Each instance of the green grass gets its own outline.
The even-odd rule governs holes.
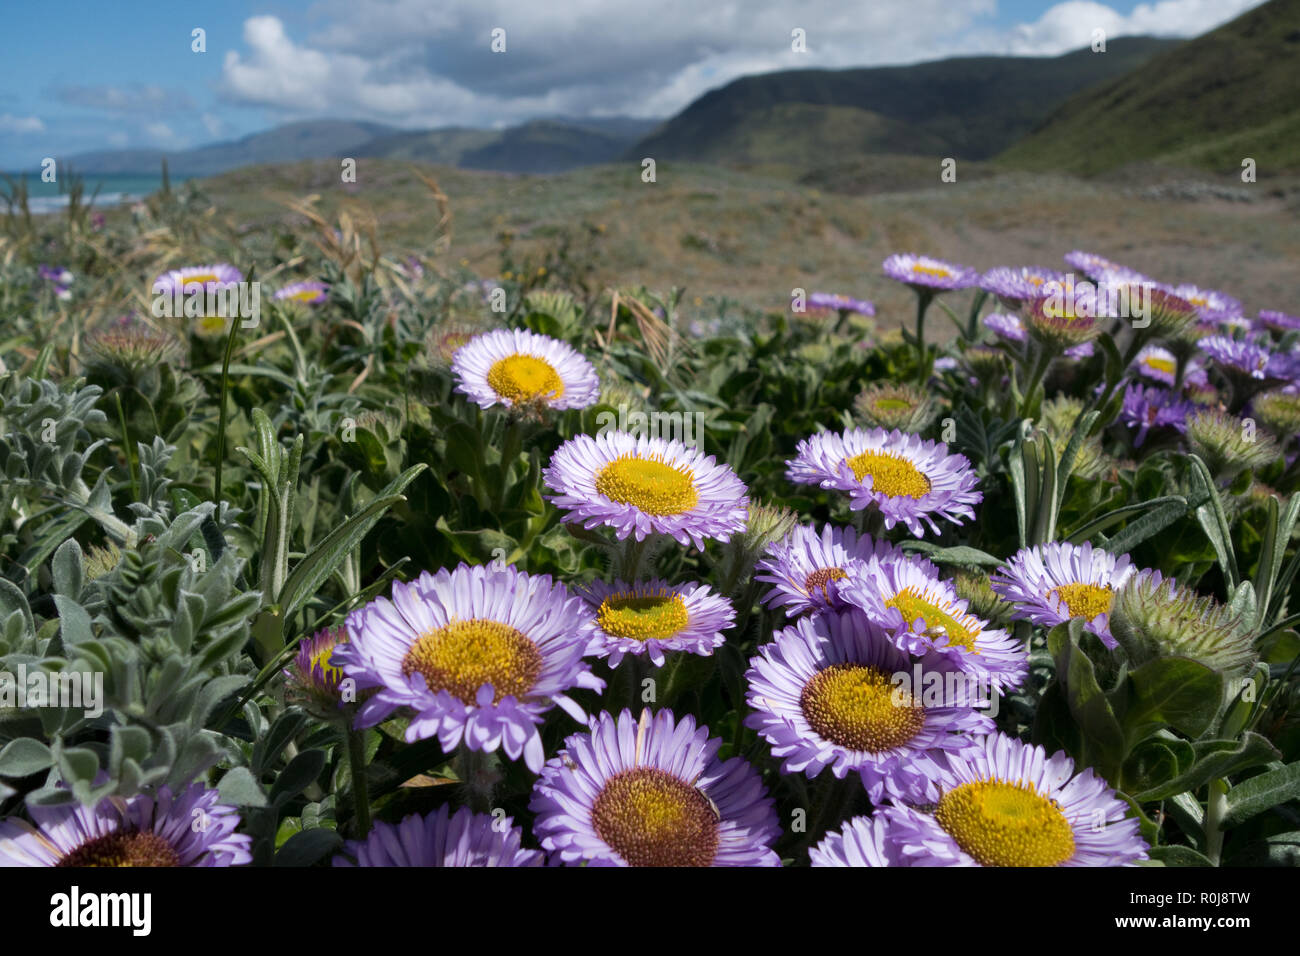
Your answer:
[[[1141,160],[1227,173],[1240,171],[1243,157],[1254,158],[1263,177],[1300,166],[1300,0],[1272,0],[1218,29],[1157,56],[1128,76],[1072,99],[1032,134],[1009,148],[999,160],[1009,166],[1091,174]]]

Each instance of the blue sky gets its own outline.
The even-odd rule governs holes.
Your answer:
[[[89,150],[129,148],[181,149],[240,136],[290,120],[320,117],[356,118],[408,127],[447,125],[498,126],[545,115],[671,115],[704,91],[743,74],[778,69],[903,63],[970,53],[1051,55],[1088,45],[1093,31],[1191,36],[1229,20],[1260,0],[1159,0],[1155,3],[1021,0],[721,0],[568,0],[560,6],[521,0],[354,0],[185,2],[62,0],[55,9],[32,2],[8,7],[0,50],[0,168],[32,169],[46,156],[64,157]],[[192,52],[191,30],[206,30],[206,53]],[[790,49],[793,29],[806,31],[806,53]],[[493,28],[505,30],[505,51],[491,50]]]

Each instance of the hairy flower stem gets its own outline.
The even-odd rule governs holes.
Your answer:
[[[1215,866],[1220,866],[1223,838],[1221,826],[1227,807],[1227,796],[1228,788],[1226,782],[1220,778],[1210,780],[1204,825],[1206,855]]]
[[[357,839],[364,840],[369,832],[371,825],[371,818],[367,774],[365,736],[363,731],[357,731],[350,728],[344,731],[348,752],[355,825]]]
[[[1038,355],[1025,391],[1022,398],[1020,413],[1022,419],[1027,417],[1035,394],[1042,382],[1053,357],[1051,352],[1045,348],[1041,348]]]
[[[917,377],[918,384],[924,385],[928,377],[928,372],[926,360],[926,349],[924,335],[924,328],[927,309],[934,296],[932,292],[917,292],[916,342],[918,366]]]
[[[455,761],[455,770],[461,783],[466,802],[474,813],[491,813],[494,791],[497,780],[491,768],[489,755],[481,751],[472,750],[463,742],[458,749]]]
[[[219,403],[219,419],[216,439],[217,443],[214,482],[213,501],[219,515],[222,496],[222,479],[227,421],[227,403],[229,383],[229,368],[234,348],[235,339],[240,323],[232,320],[223,359]]]

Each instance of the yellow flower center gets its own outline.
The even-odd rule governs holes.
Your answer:
[[[1049,592],[1049,596],[1056,595],[1066,606],[1071,618],[1084,618],[1090,620],[1103,613],[1108,613],[1112,605],[1114,594],[1111,587],[1085,583],[1070,583],[1058,587]]]
[[[330,645],[312,655],[310,660],[311,672],[315,672],[319,667],[324,683],[332,684],[342,680],[344,675],[342,669],[333,666],[330,662],[335,646]]]
[[[923,620],[927,629],[936,639],[936,644],[942,646],[943,640],[937,634],[941,629],[946,636],[948,646],[958,646],[966,651],[977,654],[976,641],[980,629],[973,619],[967,616],[964,622],[939,606],[914,588],[908,586],[885,601],[886,607],[898,609],[909,626],[919,619]]]
[[[800,700],[802,710],[812,729],[824,739],[852,750],[879,753],[901,746],[914,738],[924,725],[925,711],[905,691],[902,705],[895,703],[895,689],[888,674],[880,669],[858,664],[840,663],[830,665],[813,676],[802,689]]]
[[[617,503],[631,505],[648,514],[658,516],[682,514],[693,509],[699,501],[699,495],[694,485],[694,474],[686,468],[670,465],[657,458],[641,458],[632,452],[605,465],[596,476],[595,485],[597,492]]]
[[[984,866],[1053,866],[1061,864],[1073,855],[1075,847],[1073,831],[1059,804],[1039,794],[1032,784],[993,780],[964,784],[944,794],[935,811],[935,819],[966,853]]]
[[[488,619],[457,620],[420,636],[410,647],[402,663],[402,674],[409,677],[413,672],[421,672],[431,692],[446,691],[468,705],[475,704],[477,691],[486,683],[494,689],[494,703],[499,703],[506,695],[521,698],[533,687],[542,671],[543,659],[538,647],[521,632],[506,624]]]
[[[619,772],[608,779],[593,804],[591,821],[599,837],[631,866],[709,866],[715,857],[719,842],[718,817],[711,802],[695,787],[671,773],[657,768],[641,767]]]
[[[1176,370],[1175,361],[1159,357],[1150,357],[1145,360],[1146,366],[1153,370],[1172,375]]]
[[[181,281],[183,287],[193,284],[206,284],[220,281],[220,277],[214,273],[197,273],[184,275]]]
[[[952,274],[948,269],[936,266],[929,266],[919,263],[912,265],[911,270],[915,273],[940,278],[949,278]]]
[[[689,614],[681,596],[661,590],[656,594],[623,592],[609,596],[603,600],[597,612],[598,624],[607,634],[641,641],[671,637],[686,628],[689,622]]]
[[[205,336],[213,336],[222,334],[227,328],[228,319],[221,316],[214,315],[210,316],[201,316],[196,319],[196,329],[199,334]]]
[[[179,867],[179,856],[171,844],[164,838],[152,832],[132,831],[118,831],[89,840],[57,861],[55,867]]]
[[[807,576],[804,585],[805,591],[810,593],[820,589],[825,597],[827,596],[827,587],[832,582],[847,578],[847,573],[840,567],[829,567],[815,570]]]
[[[322,294],[317,290],[304,290],[293,293],[288,298],[294,301],[303,302],[313,302]]]
[[[494,363],[487,373],[487,382],[499,395],[516,403],[530,401],[542,398],[554,400],[564,395],[564,383],[552,365],[537,356],[516,353]]]
[[[908,460],[898,455],[871,451],[867,451],[846,459],[846,463],[852,470],[856,479],[861,482],[869,475],[872,480],[872,489],[891,497],[907,496],[917,500],[930,492],[931,484],[927,476]]]

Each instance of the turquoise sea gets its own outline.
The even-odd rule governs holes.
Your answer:
[[[99,189],[94,198],[94,207],[103,208],[133,202],[161,188],[161,177],[157,174],[77,174],[84,182],[86,200]],[[9,194],[10,181],[25,180],[29,197],[29,207],[33,213],[47,213],[56,211],[67,204],[66,182],[42,182],[39,172],[0,173],[0,193]],[[180,177],[172,177],[173,188],[185,181]],[[5,204],[0,197],[0,209]]]

